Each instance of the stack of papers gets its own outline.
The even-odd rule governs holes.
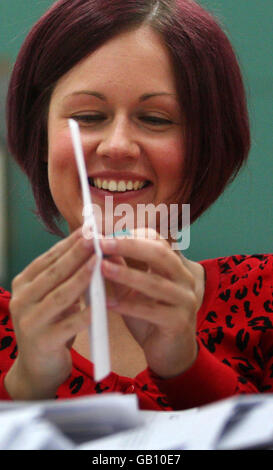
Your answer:
[[[37,409],[32,409],[27,406],[18,410],[2,411],[0,414],[0,450],[69,450],[73,449],[73,443],[68,439],[54,426],[49,422],[42,419]]]
[[[234,397],[209,405],[188,410],[171,412],[143,411],[138,409],[136,395],[123,395],[116,393],[110,394],[55,401],[25,402],[0,402],[0,450],[14,450],[18,449],[37,450],[96,450],[230,450],[253,449],[273,449],[273,394],[245,395]]]
[[[125,396],[118,393],[109,393],[109,394],[71,399],[28,402],[10,402],[0,401],[0,430],[3,429],[3,435],[0,431],[0,449],[13,450],[15,445],[21,446],[21,436],[24,440],[25,448],[32,449],[32,435],[35,442],[35,449],[37,449],[37,437],[39,433],[40,450],[51,448],[53,449],[68,448],[73,449],[78,444],[132,428],[144,423],[138,409],[136,395]],[[52,432],[52,439],[48,438]]]
[[[145,423],[141,427],[83,444],[79,448],[92,450],[111,450],[115,449],[124,450],[227,450],[254,449],[273,449],[273,394],[264,395],[255,395],[234,397],[209,405],[184,411],[168,412],[159,412],[139,411]]]

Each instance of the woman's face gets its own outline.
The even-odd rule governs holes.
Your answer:
[[[80,124],[81,136],[93,203],[101,207],[103,215],[102,228],[104,227],[104,208],[105,196],[113,196],[113,210],[120,204],[129,204],[137,218],[137,204],[150,204],[156,206],[169,200],[175,203],[177,194],[181,188],[184,147],[182,120],[177,94],[174,74],[170,57],[160,37],[150,27],[142,27],[136,30],[124,33],[113,38],[75,66],[59,80],[53,92],[50,102],[48,124],[48,165],[50,189],[57,208],[68,223],[71,232],[83,223],[82,210],[83,210],[81,189],[68,124],[68,118],[74,118]],[[91,185],[99,185],[99,179],[105,189],[99,189]],[[144,184],[143,188],[138,189],[138,182]],[[114,219],[114,226],[119,217]]]

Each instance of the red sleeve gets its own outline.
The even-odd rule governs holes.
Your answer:
[[[12,365],[16,357],[17,349],[15,337],[12,323],[10,317],[9,312],[9,308],[10,294],[6,291],[0,287],[0,400],[11,400],[11,398],[7,392],[4,384],[4,380],[7,372]]]
[[[204,264],[206,271],[206,291],[203,304],[198,313],[197,340],[199,349],[197,358],[192,367],[180,375],[171,379],[162,379],[149,369],[143,372],[146,382],[153,382],[166,397],[169,404],[176,410],[200,406],[238,394],[273,393],[273,254],[266,255],[240,255],[212,260],[206,260]]]
[[[192,367],[182,374],[176,377],[169,379],[163,379],[156,375],[149,367],[146,371],[148,376],[147,381],[152,381],[158,386],[159,390],[165,394],[169,403],[170,403],[174,410],[181,410],[200,406],[238,394],[243,393],[258,393],[258,389],[251,383],[243,384],[238,381],[238,374],[231,368],[224,364],[208,351],[198,338],[197,340],[199,349],[197,358]]]

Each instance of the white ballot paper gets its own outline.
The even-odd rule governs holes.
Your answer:
[[[95,251],[97,258],[89,288],[86,294],[87,301],[90,306],[91,303],[91,323],[90,332],[91,356],[94,366],[94,377],[95,381],[99,381],[106,377],[111,371],[108,333],[107,316],[105,288],[104,280],[101,271],[102,252],[100,247],[97,226],[93,209],[84,156],[82,147],[79,127],[77,122],[73,119],[69,119],[69,124],[81,185],[82,189],[84,223],[86,228],[88,226],[93,234]],[[84,208],[88,208],[87,212]]]
[[[62,433],[55,425],[44,419],[41,415],[39,408],[26,405],[20,409],[15,409],[8,411],[4,411],[0,413],[0,450],[74,450],[75,444]]]
[[[212,450],[273,449],[273,394],[259,394],[236,396],[208,405],[181,411],[142,411],[138,409],[137,397],[133,394],[126,395],[109,393],[97,396],[83,397],[71,399],[38,401],[32,402],[0,401],[0,450],[28,449],[33,450],[60,449],[83,450]]]
[[[133,394],[125,395],[118,393],[106,393],[101,395],[85,396],[71,399],[45,400],[28,402],[20,401],[0,401],[0,449],[10,449],[15,447],[22,448],[23,444],[29,449],[37,449],[40,445],[40,450],[51,447],[68,449],[69,444],[71,449],[84,442],[125,431],[143,424],[143,420],[139,411],[137,397]],[[58,435],[61,442],[53,443]],[[50,431],[53,436],[50,440]],[[37,434],[39,428],[39,437]]]
[[[273,394],[255,394],[236,396],[207,405],[182,411],[139,411],[144,422],[142,426],[133,428],[81,444],[77,448],[81,450],[190,450],[216,450],[269,449],[273,449]]]

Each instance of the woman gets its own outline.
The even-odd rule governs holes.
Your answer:
[[[243,86],[239,68],[228,39],[212,17],[194,2],[187,0],[138,0],[133,2],[121,0],[62,0],[55,3],[30,32],[18,56],[11,79],[8,98],[8,139],[11,152],[30,179],[36,200],[38,213],[51,231],[61,234],[56,224],[60,215],[67,221],[70,235],[34,261],[13,280],[11,301],[7,293],[2,293],[2,326],[1,399],[31,399],[60,398],[105,392],[136,393],[142,409],[182,409],[197,406],[240,393],[254,393],[272,390],[272,255],[235,256],[195,263],[171,249],[171,237],[164,241],[158,232],[154,241],[145,236],[128,239],[101,240],[102,251],[111,257],[103,260],[102,271],[106,279],[118,288],[119,299],[108,298],[108,312],[112,373],[100,383],[94,383],[88,340],[89,311],[83,300],[95,262],[93,241],[84,239],[82,232],[82,199],[67,119],[72,118],[79,122],[93,201],[101,207],[104,221],[108,215],[104,210],[105,196],[112,195],[114,207],[121,202],[129,204],[135,215],[138,204],[191,204],[191,223],[198,218],[220,195],[246,161],[249,149],[249,127]]]

